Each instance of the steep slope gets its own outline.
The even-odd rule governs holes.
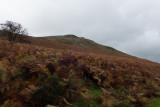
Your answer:
[[[113,48],[108,46],[101,45],[91,40],[87,39],[83,37],[78,37],[74,35],[64,35],[62,36],[53,36],[41,37],[37,37],[44,40],[52,41],[57,42],[59,42],[65,44],[74,45],[72,46],[77,46],[93,50],[99,52],[110,55],[123,56],[128,57],[132,57],[128,55]]]
[[[98,54],[93,53],[89,54],[81,52],[70,50],[56,49],[52,47],[46,48],[48,47],[19,43],[15,43],[3,40],[0,39],[0,102],[0,106],[5,107],[48,107],[52,106],[63,107],[128,107],[133,106],[138,107],[142,107],[152,102],[152,98],[159,98],[160,96],[159,92],[160,78],[160,64],[144,60],[139,59],[132,57],[123,57]]]

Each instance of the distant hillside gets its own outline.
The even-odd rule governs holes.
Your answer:
[[[74,35],[62,35],[58,36],[49,36],[43,37],[39,37],[37,38],[50,41],[59,42],[65,44],[76,46],[82,47],[84,48],[95,49],[93,50],[98,51],[105,54],[111,55],[126,56],[128,57],[130,55],[128,55],[113,48],[108,46],[101,45],[91,40],[87,39],[83,37],[78,37]]]
[[[99,47],[103,48],[107,48],[112,50],[113,51],[118,51],[116,49],[106,46],[101,45],[91,40],[87,39],[83,37],[78,37],[74,35],[65,35],[61,36],[54,36],[40,37],[39,38],[51,41],[57,41],[63,43],[72,45],[81,46],[87,48],[92,48],[90,47],[95,48],[99,48]]]

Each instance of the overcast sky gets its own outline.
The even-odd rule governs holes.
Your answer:
[[[95,41],[99,43],[104,45],[111,46],[119,50],[135,56],[148,59],[154,61],[160,62],[160,0],[0,0],[0,24],[8,20],[17,22],[22,24],[26,28],[28,29],[29,33],[33,36],[46,36],[53,35],[74,34],[78,36],[87,38]]]

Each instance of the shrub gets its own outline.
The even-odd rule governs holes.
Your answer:
[[[1,26],[0,36],[3,37],[1,36],[6,37],[8,37],[6,38],[10,41],[20,42],[23,43],[21,42],[29,43],[29,40],[27,39],[28,33],[26,29],[22,27],[22,25],[18,23],[10,21],[6,21],[5,23],[0,24]]]
[[[36,102],[36,105],[34,106],[39,107],[43,107],[47,105],[48,104],[54,105],[58,105],[60,101],[61,97],[64,93],[65,89],[65,87],[60,84],[59,83],[59,78],[55,75],[54,75],[50,77],[47,84],[46,83],[42,83],[40,87],[37,91],[33,92],[33,94],[31,96],[31,100]]]

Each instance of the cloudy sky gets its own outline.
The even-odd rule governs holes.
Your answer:
[[[26,28],[28,29],[29,33],[33,36],[46,36],[53,35],[74,34],[78,36],[87,38],[95,41],[104,45],[112,46],[117,49],[132,55],[139,57],[148,59],[153,61],[160,62],[160,0],[0,0],[0,24],[8,20],[17,22],[22,24]]]

